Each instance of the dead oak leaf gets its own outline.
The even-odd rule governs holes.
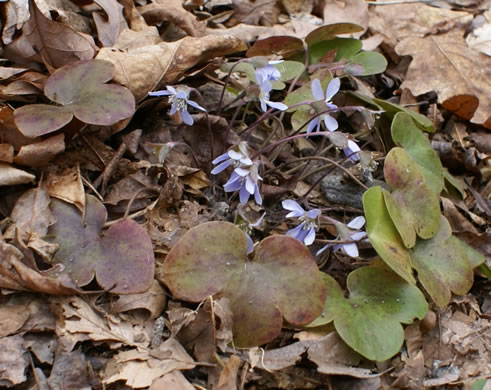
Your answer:
[[[489,92],[491,88],[491,58],[475,50],[469,48],[463,38],[463,31],[459,29],[452,29],[444,34],[438,35],[428,35],[424,37],[410,37],[403,40],[396,46],[396,52],[400,55],[411,55],[413,59],[409,67],[406,78],[400,88],[409,88],[414,95],[419,95],[434,91],[438,94],[438,98],[444,107],[463,118],[491,129],[491,96]]]

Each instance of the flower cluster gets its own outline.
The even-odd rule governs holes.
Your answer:
[[[310,245],[314,242],[316,234],[316,229],[318,226],[318,219],[320,215],[320,210],[316,209],[305,211],[295,200],[284,200],[282,203],[283,208],[290,211],[286,216],[288,218],[298,218],[301,223],[296,227],[287,231],[286,235],[293,237],[301,241],[306,245]]]
[[[253,195],[257,204],[262,205],[262,199],[259,188],[259,182],[263,179],[259,176],[258,167],[258,163],[251,160],[248,154],[246,142],[240,142],[236,148],[225,153],[214,159],[212,163],[217,166],[210,173],[215,175],[221,172],[231,165],[234,169],[231,176],[224,186],[224,191],[229,192],[239,191],[239,202],[243,204],[247,203],[251,195]]]
[[[153,92],[149,92],[149,96],[169,96],[169,102],[171,105],[170,116],[177,112],[182,121],[187,125],[191,125],[195,122],[189,113],[187,108],[188,104],[197,109],[206,112],[206,109],[202,107],[194,101],[189,99],[189,95],[191,90],[187,87],[183,86],[178,87],[177,89],[171,86],[167,86],[165,90],[157,91]]]

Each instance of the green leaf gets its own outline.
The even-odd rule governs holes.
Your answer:
[[[385,205],[382,187],[376,186],[368,189],[363,196],[363,204],[366,221],[366,229],[368,237],[372,245],[384,262],[395,272],[409,283],[413,284],[417,283],[412,274],[409,252],[404,245],[396,228],[394,225]]]
[[[248,347],[266,343],[274,339],[282,329],[282,316],[292,325],[304,325],[314,320],[321,313],[325,299],[326,291],[316,264],[309,251],[300,241],[288,236],[271,236],[258,243],[253,260],[247,258],[247,240],[245,234],[236,226],[227,222],[209,222],[197,226],[189,230],[170,251],[165,260],[163,270],[165,283],[176,298],[195,302],[199,302],[211,295],[229,298],[233,314],[233,330],[235,346]]]
[[[346,71],[357,76],[364,76],[382,73],[386,70],[388,64],[386,58],[382,54],[372,51],[363,51],[349,58],[346,67]],[[364,71],[360,73],[357,69],[358,69],[357,65],[361,66]],[[355,71],[350,71],[351,68],[355,69]]]
[[[309,50],[310,54],[310,63],[314,64],[318,63],[321,58],[328,52],[332,50],[336,50],[336,55],[335,60],[338,61],[342,58],[348,58],[354,55],[360,51],[362,47],[362,43],[360,40],[352,38],[334,38],[334,39],[322,41],[312,45]]]
[[[444,185],[445,191],[450,195],[454,194],[457,199],[458,199],[460,195],[460,199],[464,199],[466,195],[465,192],[460,183],[454,176],[449,173],[447,168],[443,166]]]
[[[336,23],[334,24],[326,25],[318,28],[312,31],[306,36],[305,41],[309,46],[313,46],[315,44],[319,42],[328,40],[342,34],[349,34],[363,31],[362,27],[356,24],[350,23]]]
[[[282,62],[274,65],[280,72],[281,74],[280,81],[288,81],[298,76],[303,69],[304,68],[304,64],[300,62],[296,61],[284,61]]]
[[[347,287],[349,291],[349,299],[345,298],[343,292],[333,278],[329,276],[325,277],[327,292],[327,296],[323,313],[326,318],[333,319],[336,330],[343,340],[354,350],[370,360],[383,361],[390,358],[399,352],[404,340],[404,334],[401,323],[410,324],[416,318],[423,319],[428,310],[428,305],[419,289],[409,284],[382,264],[378,263],[367,267],[362,267],[350,273],[347,280]]]
[[[70,64],[57,69],[47,80],[44,88],[46,96],[54,102],[63,106],[27,105],[14,110],[14,120],[20,131],[26,136],[35,137],[58,130],[70,121],[74,116],[83,122],[91,124],[107,126],[112,125],[124,119],[130,118],[135,113],[135,100],[133,94],[127,89],[119,85],[105,84],[114,77],[114,65],[109,62],[98,60],[88,60]]]
[[[423,130],[433,133],[435,130],[431,121],[426,117],[410,109],[401,106],[397,104],[386,101],[382,99],[372,98],[373,102],[378,105],[382,107],[388,115],[392,118],[399,112],[404,112],[410,116]]]
[[[427,185],[438,195],[443,188],[444,182],[442,165],[439,157],[436,151],[432,149],[429,141],[420,129],[416,125],[412,117],[405,112],[399,112],[394,117],[391,128],[392,139],[398,146],[402,146],[409,155],[421,168],[425,177]]]
[[[469,247],[464,247],[463,242],[453,236],[450,225],[445,217],[441,216],[440,230],[431,240],[418,240],[417,244],[411,251],[411,260],[412,266],[418,271],[418,279],[436,304],[441,307],[446,306],[450,301],[452,292],[458,295],[466,294],[472,286],[473,282],[473,264],[480,263],[479,254],[473,253],[471,255],[474,259],[470,259],[468,253],[470,254]]]
[[[104,205],[93,196],[87,194],[86,201],[85,218],[81,215],[77,208],[65,202],[55,199],[51,203],[52,212],[58,221],[48,229],[48,239],[52,242],[59,244],[60,248],[55,255],[53,263],[64,265],[63,273],[69,274],[77,286],[85,286],[91,282],[94,276],[101,288],[119,294],[140,293],[148,289],[153,279],[154,273],[154,257],[152,243],[150,238],[144,229],[132,220],[126,219],[118,222],[111,226],[104,235],[100,235],[107,215]]]
[[[384,192],[385,203],[390,216],[404,243],[407,248],[414,247],[416,240],[416,233],[420,238],[428,239],[434,236],[439,230],[440,218],[439,198],[426,183],[422,170],[403,148],[395,147],[386,156],[384,167],[384,174],[387,184],[393,189],[392,193]]]
[[[295,54],[303,51],[304,47],[301,39],[290,36],[276,36],[263,39],[257,40],[251,48],[247,52],[247,57],[262,56],[269,56],[273,54],[279,55],[285,58],[290,57]]]

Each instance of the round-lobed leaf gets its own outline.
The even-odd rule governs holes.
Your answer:
[[[387,209],[384,199],[384,191],[379,185],[368,189],[363,196],[363,204],[366,221],[366,231],[371,244],[385,263],[395,272],[409,283],[416,284],[412,271],[409,253],[407,249],[404,245]]]
[[[335,24],[326,25],[318,28],[310,32],[305,38],[305,40],[310,47],[317,43],[323,41],[331,39],[338,35],[355,33],[363,31],[362,27],[356,24],[350,23],[333,23]]]
[[[347,59],[354,55],[360,51],[362,47],[362,43],[360,40],[352,38],[336,38],[328,40],[322,41],[315,44],[310,48],[310,63],[313,64],[318,63],[321,58],[327,53],[332,50],[336,50],[336,54],[335,61],[339,61],[343,58]]]
[[[347,280],[347,286],[350,294],[348,299],[344,297],[344,293],[334,279],[327,275],[325,278],[327,290],[327,296],[323,313],[326,319],[333,319],[336,330],[345,342],[354,350],[370,360],[383,361],[398,353],[404,341],[404,334],[401,323],[408,324],[416,318],[423,319],[427,312],[428,305],[419,289],[409,284],[389,269],[379,260],[370,266],[360,268],[350,273]],[[328,322],[318,320],[316,324],[321,325]]]
[[[247,53],[246,53],[248,57],[261,56],[269,56],[273,54],[280,55],[285,58],[287,58],[299,52],[303,52],[303,44],[301,39],[295,37],[289,36],[275,36],[256,41],[252,47],[248,49]]]
[[[102,288],[113,293],[125,294],[130,293],[140,293],[148,289],[153,279],[154,271],[154,257],[151,239],[143,228],[133,221],[128,219],[120,221],[111,226],[104,235],[100,235],[106,219],[107,213],[103,204],[91,195],[86,195],[86,204],[84,219],[77,208],[63,201],[54,199],[51,204],[52,212],[58,221],[47,230],[50,241],[59,244],[60,248],[56,254],[53,263],[60,263],[64,265],[63,273],[67,273],[72,278],[76,285],[81,287],[90,283],[94,277]]]
[[[425,131],[433,133],[435,130],[432,121],[423,115],[416,112],[410,108],[406,108],[394,103],[382,99],[374,98],[372,102],[382,107],[388,115],[392,118],[399,112],[403,112],[407,114]]]
[[[270,236],[257,245],[253,261],[247,257],[247,242],[245,234],[236,226],[227,222],[209,222],[190,229],[169,252],[164,263],[163,271],[165,283],[176,297],[189,301],[198,302],[211,295],[228,298],[233,312],[233,329],[235,346],[248,347],[267,343],[276,337],[281,329],[283,316],[290,324],[301,325],[309,323],[319,315],[322,309],[326,292],[317,266],[308,249],[296,239],[286,236]]]
[[[363,71],[361,73],[357,71],[356,75],[364,76],[382,73],[386,70],[388,64],[386,58],[382,54],[372,51],[365,51],[357,54],[349,58],[349,62],[346,66],[347,71],[357,65],[362,67]]]

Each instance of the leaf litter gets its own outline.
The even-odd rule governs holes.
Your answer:
[[[4,64],[0,69],[0,200],[0,385],[9,388],[206,388],[213,389],[430,388],[485,388],[489,372],[490,261],[489,234],[489,98],[486,89],[489,55],[484,38],[490,14],[475,1],[464,7],[450,1],[445,9],[435,5],[346,2],[252,1],[74,1],[67,5],[31,0],[14,12],[11,1],[4,7],[2,36]],[[298,228],[315,234],[308,247],[285,232],[295,229],[280,203],[295,194],[300,210]],[[311,88],[317,78],[324,90],[334,77],[343,81],[329,102],[314,102]],[[317,117],[334,119],[338,126],[305,138],[306,122]],[[190,106],[182,106],[181,95],[148,98],[150,92],[184,88]],[[364,214],[367,231],[343,232],[342,227]],[[214,176],[212,161],[225,152],[232,163]],[[234,191],[261,192],[261,201],[235,195]],[[245,154],[235,159],[239,142],[246,142]],[[359,252],[335,251],[356,243]],[[263,113],[256,101],[272,104]],[[288,112],[269,110],[288,104]],[[338,192],[326,194],[331,181]],[[355,188],[350,195],[338,189]]]

